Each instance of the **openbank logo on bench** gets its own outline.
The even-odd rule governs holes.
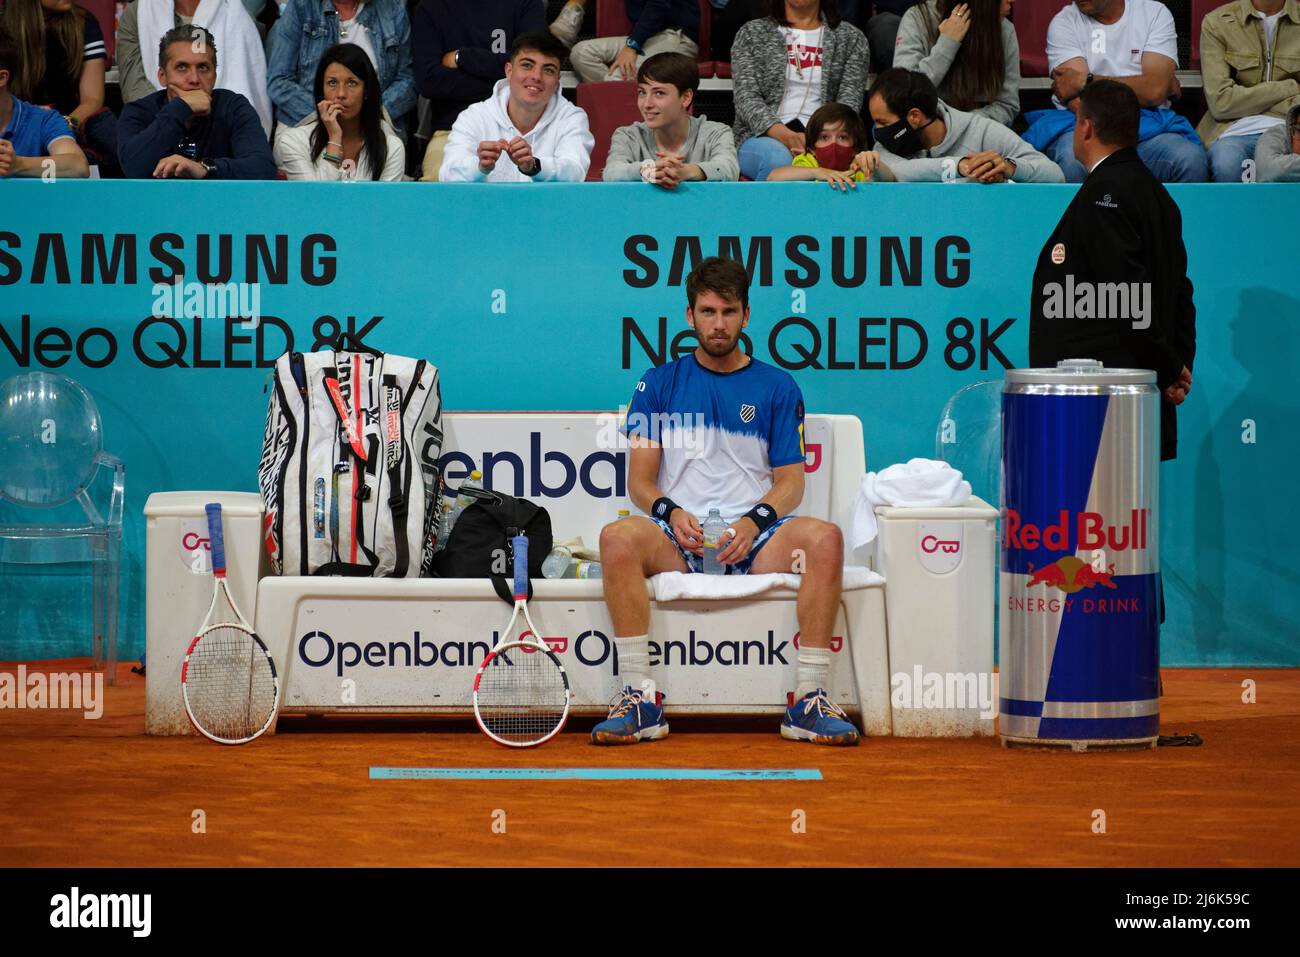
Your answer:
[[[298,658],[311,668],[331,668],[340,679],[351,668],[427,667],[478,668],[500,637],[495,631],[491,640],[462,640],[434,641],[415,630],[408,640],[355,642],[318,629],[302,635],[297,643]],[[779,641],[770,628],[760,637],[711,640],[698,636],[693,628],[685,639],[650,641],[650,666],[751,666],[790,665],[795,659],[797,636]],[[597,629],[587,629],[570,641],[569,636],[542,636],[542,640],[558,654],[570,654],[581,664],[592,668],[610,665],[614,674],[618,674],[617,651],[613,639]],[[838,652],[843,648],[843,636],[832,637],[831,651]],[[513,666],[507,659],[501,666]]]
[[[617,413],[601,413],[594,425],[596,451],[577,455],[559,449],[543,447],[543,432],[536,430],[529,431],[527,449],[484,450],[476,454],[458,450],[443,452],[437,463],[450,484],[457,485],[476,469],[481,470],[485,487],[520,497],[543,498],[563,498],[580,486],[587,495],[595,498],[626,497],[626,482],[628,438],[620,429],[626,406]],[[704,428],[701,435],[695,413],[685,414],[658,414],[642,417],[648,434],[665,447],[686,449],[691,457],[707,455],[714,440],[712,429]],[[823,443],[807,442],[804,473],[815,473],[820,469],[823,459]]]

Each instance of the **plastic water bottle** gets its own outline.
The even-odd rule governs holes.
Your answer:
[[[457,495],[449,515],[448,532],[448,538],[462,511],[476,500],[462,492]],[[460,487],[462,489],[469,488],[482,489],[482,473],[478,470],[472,470],[469,478],[464,481]]]
[[[708,516],[702,525],[703,536],[704,540],[703,569],[704,574],[723,575],[726,571],[725,567],[719,562],[717,557],[723,546],[727,524],[720,515],[719,509],[711,508]]]
[[[541,566],[543,575],[546,579],[557,579],[565,577],[572,560],[572,553],[568,548],[556,544]]]
[[[454,501],[450,496],[442,495],[439,500],[436,518],[436,537],[435,552],[444,548],[451,532],[451,512],[454,506]]]
[[[578,560],[575,564],[573,577],[580,579],[600,579],[602,576],[601,563],[593,561],[584,561]]]

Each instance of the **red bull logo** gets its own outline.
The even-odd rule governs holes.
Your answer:
[[[1111,563],[1106,571],[1099,571],[1075,556],[1068,556],[1036,570],[1032,564],[1028,567],[1031,573],[1026,588],[1039,584],[1056,588],[1067,594],[1072,594],[1086,588],[1091,588],[1099,585],[1111,589],[1118,588],[1113,579],[1115,565]]]
[[[1003,548],[1033,550],[1041,548],[1053,551],[1105,549],[1115,552],[1147,549],[1149,508],[1131,509],[1127,521],[1117,525],[1108,524],[1101,513],[1083,511],[1078,513],[1074,522],[1075,542],[1071,546],[1070,535],[1071,524],[1069,509],[1060,509],[1058,523],[1042,526],[1023,522],[1017,510],[1010,508],[1005,510]]]

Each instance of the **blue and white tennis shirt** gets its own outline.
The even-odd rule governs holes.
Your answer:
[[[650,438],[663,447],[658,483],[662,493],[703,521],[714,506],[728,524],[736,522],[771,490],[773,468],[804,461],[804,406],[800,390],[789,373],[753,358],[743,369],[719,374],[700,365],[693,353],[647,371],[637,385],[627,411],[622,431]]]

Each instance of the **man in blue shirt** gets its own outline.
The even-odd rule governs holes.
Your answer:
[[[134,178],[236,179],[242,180],[275,179],[277,174],[273,156],[258,114],[244,96],[231,90],[215,89],[217,51],[211,34],[201,26],[183,25],[166,32],[160,42],[158,79],[165,89],[125,105],[119,121],[119,158],[125,177]]]
[[[587,0],[569,0],[550,27],[551,32],[571,48],[570,63],[582,82],[593,82],[613,79],[634,80],[639,66],[647,57],[664,52],[680,53],[695,59],[698,51],[700,9],[698,0],[624,0],[624,11],[631,28],[629,36],[606,36],[575,42],[583,22]]]
[[[89,176],[88,162],[66,121],[56,111],[33,105],[14,97],[9,90],[9,80],[20,67],[20,53],[17,45],[5,30],[0,29],[0,178],[43,176],[81,178]]]
[[[750,357],[738,347],[742,330],[749,322],[748,275],[740,263],[715,257],[702,261],[687,278],[687,319],[700,343],[691,354],[648,371],[637,384],[623,424],[630,444],[627,488],[632,501],[650,517],[625,518],[604,527],[600,541],[605,599],[613,621],[620,675],[625,684],[605,720],[592,729],[594,743],[619,744],[662,738],[669,732],[649,670],[649,603],[644,579],[662,572],[701,572],[705,542],[700,518],[716,507],[728,525],[717,557],[729,574],[796,572],[802,575],[797,604],[800,632],[796,697],[780,728],[783,737],[823,744],[857,744],[859,732],[827,695],[831,634],[840,600],[844,546],[839,527],[816,518],[791,516],[804,494],[804,408],[800,391],[788,373]]]

